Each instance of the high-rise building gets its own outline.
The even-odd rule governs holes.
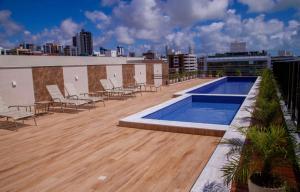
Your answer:
[[[143,56],[146,58],[144,59],[154,60],[152,59],[157,59],[158,58],[156,52],[152,50],[148,50],[147,52],[143,53]]]
[[[130,57],[135,57],[135,52],[129,52],[128,55]]]
[[[230,52],[236,53],[247,52],[246,46],[246,42],[242,42],[234,41],[236,42],[232,42],[230,45]]]
[[[106,50],[105,52],[105,56],[108,57],[117,57],[117,51],[115,50]]]
[[[194,50],[193,46],[190,45],[188,48],[188,53],[190,54],[194,54]]]
[[[36,50],[36,46],[35,45],[30,43],[24,43],[26,42],[22,43],[19,45],[19,48],[27,49],[31,51],[35,51]]]
[[[43,45],[43,50],[45,54],[54,55],[63,55],[64,52],[63,47],[62,45],[53,43],[45,43],[47,44]]]
[[[66,45],[64,48],[64,55],[67,56],[77,56],[77,48],[74,46]]]
[[[84,29],[82,29],[81,32],[77,33],[72,39],[73,43],[74,44],[72,45],[77,47],[77,51],[78,55],[85,56],[93,55],[93,46],[92,33],[87,31],[84,31]]]
[[[125,55],[124,48],[121,46],[117,46],[117,55],[118,57],[123,56]]]
[[[168,59],[170,71],[173,72],[184,72],[196,71],[198,67],[197,63],[197,59],[196,55],[192,54],[170,54],[172,55],[168,55]]]
[[[106,48],[102,47],[99,48],[100,54],[101,55],[105,55],[105,52],[108,50]]]
[[[278,52],[278,56],[284,57],[288,57],[293,56],[293,53],[290,51],[285,50],[281,50],[279,51]]]

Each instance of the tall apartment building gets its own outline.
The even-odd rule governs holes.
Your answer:
[[[54,55],[63,55],[63,46],[58,44],[52,43],[45,43],[47,44],[43,45],[43,50],[45,54]]]
[[[64,47],[64,55],[67,56],[77,56],[78,55],[77,52],[77,48],[75,46],[67,45]]]
[[[72,39],[73,43],[73,46],[77,47],[77,51],[78,55],[85,56],[93,55],[93,46],[92,33],[87,31],[84,31],[84,29],[82,29],[81,32],[77,33]]]
[[[197,59],[196,55],[192,54],[170,54],[172,55],[168,55],[168,60],[169,64],[170,72],[185,72],[196,71],[198,67],[197,63]]]
[[[119,46],[117,46],[117,55],[118,57],[126,55],[125,54],[125,52],[123,47]]]
[[[235,41],[237,42],[232,42],[230,45],[230,52],[235,53],[247,52],[246,46],[246,42],[239,42]]]

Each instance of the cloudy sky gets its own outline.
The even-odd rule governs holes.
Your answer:
[[[128,50],[140,53],[149,49],[153,49],[163,53],[165,44],[177,50],[187,51],[189,45],[194,46],[196,54],[208,54],[228,51],[230,41],[246,41],[249,50],[260,50],[265,49],[275,55],[279,49],[290,50],[300,56],[300,0],[133,0],[129,1],[113,0],[74,0],[70,1],[52,0],[0,0],[0,47],[10,48],[22,42],[41,44],[47,42],[58,42],[65,45],[71,43],[71,37],[82,28],[92,32],[94,41],[94,49],[98,50],[100,46],[113,49],[118,45],[122,45]]]

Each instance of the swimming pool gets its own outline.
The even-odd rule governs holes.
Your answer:
[[[203,123],[229,125],[246,97],[238,96],[234,96],[230,97],[226,96],[212,96],[196,95],[192,95],[171,105],[161,109],[143,117],[143,118],[148,119],[152,119],[174,121]]]
[[[245,121],[244,116],[247,112],[246,106],[253,102],[253,98],[248,96],[254,93],[256,93],[260,78],[254,77],[223,77],[204,84],[193,87],[174,94],[179,97],[177,97],[153,107],[147,109],[138,113],[129,116],[124,118],[119,121],[120,126],[154,130],[182,133],[218,136],[223,136],[226,131],[232,126],[235,126]]]
[[[217,94],[238,95],[247,95],[257,78],[258,77],[224,77],[202,85],[196,86],[191,88],[174,94],[176,96],[177,96],[188,93],[189,94]]]

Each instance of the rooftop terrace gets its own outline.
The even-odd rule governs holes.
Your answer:
[[[0,191],[189,191],[209,159],[220,139],[219,137],[183,134],[119,127],[117,124],[120,119],[132,114],[170,99],[175,92],[209,81],[205,79],[197,79],[186,82],[165,87],[159,92],[145,93],[141,96],[123,101],[113,100],[106,101],[106,108],[100,102],[95,109],[81,111],[77,113],[66,112],[62,113],[57,112],[37,117],[38,127],[34,126],[31,119],[25,121],[26,126],[20,126],[18,131],[9,130],[14,124],[9,125],[0,118]]]

